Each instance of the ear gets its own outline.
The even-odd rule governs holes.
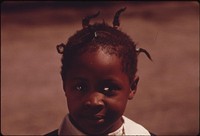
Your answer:
[[[130,100],[133,99],[134,96],[137,90],[137,86],[139,81],[139,76],[135,76],[135,77],[130,85],[130,91],[128,99]]]

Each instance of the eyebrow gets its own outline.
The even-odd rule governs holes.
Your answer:
[[[74,81],[80,80],[78,81],[88,81],[88,79],[80,77],[74,77],[70,79]]]
[[[117,83],[121,81],[113,79],[112,79],[105,79],[101,81],[106,82],[112,82],[116,83],[117,81]]]
[[[113,82],[117,82],[121,83],[123,81],[119,78],[115,77],[109,77],[102,80],[104,81]]]
[[[110,82],[120,84],[123,82],[120,78],[112,77],[106,77],[108,78],[100,79],[99,78],[98,82]],[[69,80],[76,81],[81,81],[88,82],[88,79],[83,77],[73,77]]]

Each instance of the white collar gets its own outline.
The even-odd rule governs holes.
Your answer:
[[[109,135],[113,135],[111,136],[118,135],[150,135],[150,133],[142,126],[138,124],[124,116],[122,116],[122,117],[124,121],[124,122],[120,128],[115,131],[108,134]],[[87,135],[85,134],[79,130],[73,125],[69,119],[69,115],[67,114],[63,120],[58,131],[58,135]]]
[[[58,131],[58,135],[87,135],[85,134],[79,130],[73,125],[69,119],[69,115],[67,114],[63,120],[60,127]],[[108,134],[108,135],[112,136],[111,135],[113,136],[118,135],[122,135],[123,133],[124,127],[122,123],[122,126],[120,128],[115,131]]]

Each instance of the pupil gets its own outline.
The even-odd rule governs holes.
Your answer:
[[[80,91],[82,88],[81,86],[77,86],[76,89]]]

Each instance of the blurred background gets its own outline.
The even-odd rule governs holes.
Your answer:
[[[128,34],[137,43],[138,47],[142,47],[149,51],[153,59],[153,62],[149,61],[145,55],[141,54],[139,57],[138,74],[140,77],[137,93],[132,101],[128,103],[125,115],[142,125],[150,131],[159,135],[197,135],[199,131],[199,3],[186,1],[178,2],[132,2],[128,1],[88,2],[19,2],[5,1],[1,3],[1,132],[6,135],[41,135],[58,128],[63,118],[68,111],[66,101],[62,87],[62,83],[60,75],[61,57],[56,50],[56,44],[65,43],[69,37],[82,28],[81,21],[85,16],[101,11],[100,16],[92,20],[91,23],[104,21],[111,25],[114,14],[119,9],[126,6],[127,10],[120,16],[121,24],[120,29]]]

